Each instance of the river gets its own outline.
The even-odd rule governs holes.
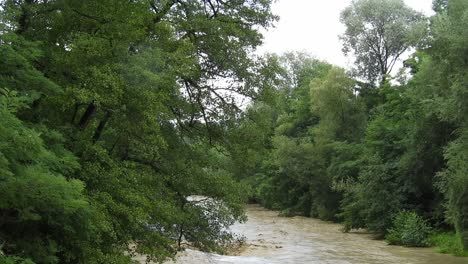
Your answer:
[[[279,217],[277,212],[267,210],[255,205],[249,205],[247,209],[248,221],[243,224],[237,224],[232,227],[233,231],[246,237],[247,245],[234,256],[224,256],[213,254],[209,254],[193,250],[186,250],[178,254],[176,264],[265,264],[310,263],[323,264],[327,263],[340,264],[371,264],[375,263],[398,264],[468,264],[468,258],[455,257],[436,253],[432,248],[408,248],[397,246],[389,246],[383,241],[373,239],[371,235],[361,232],[342,233],[340,224],[330,223],[315,219],[302,217]]]

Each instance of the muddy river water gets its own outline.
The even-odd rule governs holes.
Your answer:
[[[343,264],[354,263],[358,264],[375,263],[401,264],[405,263],[410,264],[468,264],[468,258],[460,258],[436,253],[432,248],[407,248],[396,246],[388,246],[384,241],[374,240],[369,234],[361,233],[342,233],[340,225],[309,218],[301,217],[286,218],[278,216],[277,212],[270,211],[254,205],[250,205],[247,210],[248,219],[246,223],[233,226],[233,231],[246,237],[248,245],[234,256],[222,256],[214,254],[208,254],[193,250],[186,250],[178,255],[176,263],[181,264],[191,263],[198,264],[218,263],[223,264],[258,264],[315,263],[320,264],[324,263]]]

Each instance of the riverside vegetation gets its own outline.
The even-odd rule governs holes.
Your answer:
[[[356,0],[342,12],[344,53],[354,54],[355,68],[350,72],[301,53],[257,56],[253,53],[263,39],[258,29],[270,27],[278,19],[270,11],[271,0],[130,0],[6,0],[1,2],[0,21],[0,263],[132,263],[132,254],[144,254],[152,261],[161,262],[175,255],[182,239],[201,250],[222,252],[224,246],[236,239],[225,229],[235,222],[245,220],[244,203],[250,199],[289,215],[304,215],[343,223],[345,230],[365,228],[395,244],[414,246],[436,245],[443,252],[467,256],[468,241],[468,2],[464,0],[434,0],[435,15],[428,18],[409,8],[400,0]],[[210,197],[202,206],[186,198],[191,195]],[[394,74],[397,62],[405,54],[411,54],[398,74]],[[245,98],[249,103],[245,108],[241,103]],[[206,214],[205,206],[213,209]]]

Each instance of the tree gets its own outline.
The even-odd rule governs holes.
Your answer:
[[[401,161],[407,150],[408,146],[406,140],[411,128],[412,116],[406,113],[411,107],[411,100],[406,97],[400,96],[404,91],[405,87],[391,87],[387,84],[378,91],[385,97],[385,103],[375,108],[372,117],[367,126],[360,156],[360,166],[358,178],[345,190],[347,199],[343,202],[343,214],[346,228],[352,228],[365,227],[374,232],[385,234],[390,226],[393,215],[399,211],[408,207],[413,193],[417,191],[418,187],[413,177],[402,170]]]
[[[343,50],[345,54],[351,54],[355,56],[356,71],[358,76],[372,82],[384,83],[387,75],[391,73],[395,65],[402,55],[412,47],[416,47],[423,40],[426,35],[427,23],[423,15],[413,10],[404,4],[403,0],[353,0],[350,6],[341,12],[341,22],[345,25],[346,29],[345,33],[341,36],[343,43]]]
[[[0,263],[4,261],[4,256],[15,256],[19,259],[29,260],[33,260],[37,263],[59,263],[59,258],[83,260],[83,256],[97,253],[93,248],[94,244],[93,240],[99,238],[99,233],[95,233],[93,220],[95,220],[93,209],[85,195],[83,181],[66,179],[80,166],[75,156],[63,147],[63,139],[59,133],[42,127],[31,127],[17,118],[15,114],[27,105],[28,98],[21,97],[14,91],[3,89],[0,92],[0,112],[2,119],[0,126],[0,216]]]
[[[439,188],[444,193],[447,200],[447,219],[454,224],[466,250],[468,247],[468,176],[468,154],[467,150],[468,134],[468,109],[467,105],[468,97],[467,87],[468,83],[467,73],[468,67],[468,36],[467,32],[468,18],[468,2],[461,0],[451,0],[447,2],[437,1],[442,8],[438,10],[439,14],[433,18],[431,27],[432,37],[431,47],[427,49],[428,57],[422,61],[419,72],[414,76],[419,85],[417,91],[418,95],[423,101],[426,112],[436,116],[440,123],[447,123],[453,127],[451,142],[446,146],[444,156],[446,160],[446,168],[439,173],[440,177]]]
[[[240,96],[254,97],[263,92],[254,76],[261,66],[248,54],[262,42],[258,27],[267,27],[276,19],[270,12],[271,1],[190,1],[119,1],[107,0],[63,1],[2,1],[0,31],[0,53],[5,62],[0,67],[0,85],[27,98],[29,107],[24,107],[10,115],[30,128],[39,129],[48,144],[56,153],[40,149],[27,159],[17,162],[25,165],[43,161],[54,168],[62,166],[64,171],[57,178],[57,189],[53,196],[69,202],[85,200],[71,209],[53,201],[49,203],[52,211],[67,211],[62,225],[47,226],[48,217],[43,219],[34,239],[25,243],[24,247],[17,245],[7,229],[8,225],[0,224],[0,238],[8,237],[6,256],[28,258],[37,263],[131,263],[129,253],[146,254],[149,260],[162,261],[175,254],[182,237],[204,250],[220,251],[223,244],[233,239],[226,231],[229,224],[243,219],[243,186],[233,181],[230,173],[217,164],[217,159],[206,153],[224,147],[228,123],[235,123],[240,114],[236,99]],[[218,210],[210,214],[188,202],[186,197],[193,194],[204,195],[212,198]],[[88,208],[91,233],[75,231],[74,225],[86,224],[77,215]],[[26,205],[43,200],[50,201],[46,190],[38,189],[39,193],[32,193]],[[0,146],[14,150],[14,140],[1,138]],[[17,224],[17,234],[23,234],[28,226]],[[16,212],[20,205],[14,204],[12,209],[2,203],[3,208]],[[24,177],[25,184],[35,184],[33,177]],[[34,146],[42,144],[36,134]],[[11,171],[15,177],[21,176],[20,171]],[[38,176],[48,175],[46,167]],[[48,162],[42,155],[50,159],[59,162]],[[49,235],[50,245],[45,244]]]
[[[347,144],[359,140],[364,128],[365,121],[362,104],[354,93],[355,81],[348,77],[343,70],[309,57],[304,54],[295,54],[289,53],[278,58],[285,72],[285,81],[278,85],[277,97],[285,103],[275,109],[281,109],[274,125],[274,133],[269,154],[263,155],[264,162],[257,174],[258,181],[252,181],[256,190],[257,199],[269,207],[283,210],[288,214],[300,214],[313,216],[325,219],[336,219],[340,194],[331,188],[333,176],[328,173],[328,167],[331,162],[331,154],[338,143]]]
[[[355,81],[350,78],[342,69],[334,67],[330,69],[325,77],[313,80],[310,85],[311,111],[314,115],[318,116],[320,120],[318,125],[315,130],[315,140],[318,141],[320,137],[325,137],[332,141],[340,141],[357,142],[362,136],[365,123],[365,119],[362,104],[355,92]]]

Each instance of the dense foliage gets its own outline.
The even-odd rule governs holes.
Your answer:
[[[352,1],[350,6],[345,9],[341,14],[341,21],[346,25],[346,31],[341,37],[344,42],[343,49],[344,53],[353,53],[355,57],[356,71],[360,77],[373,81],[385,82],[387,75],[391,73],[399,58],[409,49],[418,45],[422,45],[422,41],[426,35],[426,21],[423,15],[406,6],[402,0],[362,0],[358,1]]]
[[[400,1],[358,0],[342,12],[342,21],[347,29],[343,37],[344,49],[357,55],[355,69],[350,73],[302,54],[288,54],[278,57],[273,56],[285,73],[277,71],[277,85],[269,101],[254,104],[247,113],[248,118],[242,124],[251,124],[250,119],[268,119],[249,126],[251,135],[270,135],[261,146],[255,145],[258,166],[242,179],[253,186],[253,198],[268,207],[282,210],[286,215],[299,214],[343,222],[345,230],[365,228],[387,239],[392,243],[419,246],[428,245],[429,230],[456,230],[459,241],[468,249],[467,217],[468,145],[467,121],[468,91],[467,71],[468,53],[468,2],[462,0],[434,1],[435,16],[426,19]],[[404,63],[404,68],[397,73],[390,71],[404,51],[415,51]],[[266,114],[261,116],[257,114],[260,107]]]
[[[203,250],[221,252],[234,238],[227,227],[245,219],[243,208],[247,198],[288,215],[297,214],[342,222],[346,230],[365,228],[388,239],[390,243],[417,246],[442,243],[456,246],[461,256],[468,247],[468,3],[464,0],[434,1],[435,16],[427,18],[405,6],[402,0],[355,0],[341,15],[347,30],[342,37],[345,51],[355,54],[356,64],[351,72],[301,53],[254,57],[253,52],[263,39],[258,28],[270,26],[277,18],[270,12],[271,0],[218,1],[214,0],[117,1],[113,0],[7,0],[1,2],[0,17],[0,205],[0,263],[132,263],[132,255],[140,254],[159,262],[173,256],[184,242]],[[398,75],[393,69],[405,52],[413,52]],[[430,230],[455,231],[455,235],[429,235]]]
[[[243,220],[244,186],[233,179],[223,165],[227,158],[225,134],[239,116],[238,98],[258,96],[264,89],[257,77],[265,64],[249,55],[262,41],[258,28],[269,26],[277,18],[270,13],[270,1],[176,1],[52,0],[1,1],[0,18],[0,220],[0,263],[132,263],[131,255],[135,253],[147,255],[149,260],[161,261],[174,255],[183,241],[204,250],[219,251],[234,238],[225,228],[235,222]],[[210,198],[203,202],[187,199],[192,194]]]
[[[428,238],[430,233],[430,229],[428,225],[424,219],[416,213],[407,211],[402,211],[396,215],[392,223],[393,227],[389,229],[387,234],[386,239],[390,244],[398,244],[407,246],[420,247],[428,245]]]

